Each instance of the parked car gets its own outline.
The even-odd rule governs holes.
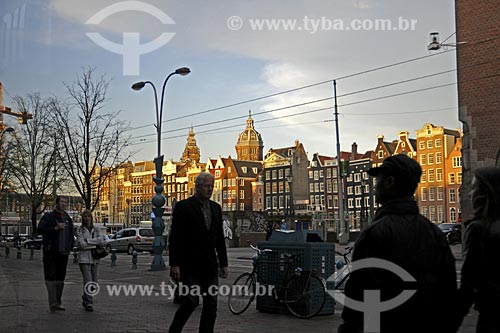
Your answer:
[[[42,245],[43,237],[42,235],[34,235],[36,236],[32,239],[29,239],[25,240],[22,244],[23,247],[27,249],[33,247],[33,248],[38,250],[41,249]]]
[[[130,256],[134,250],[138,251],[147,251],[152,252],[152,246],[154,238],[154,231],[150,228],[129,228],[123,229],[119,231],[115,234],[110,237],[108,242],[106,246],[109,252],[114,249],[118,252],[127,252]]]
[[[442,224],[438,224],[438,226],[445,235],[447,239],[449,244],[452,244],[461,243],[462,239],[462,227],[461,223],[440,223]]]

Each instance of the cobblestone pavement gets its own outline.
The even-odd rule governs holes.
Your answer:
[[[148,254],[139,254],[137,270],[132,269],[131,256],[119,253],[115,268],[111,266],[110,256],[103,259],[100,265],[100,292],[94,299],[94,312],[85,312],[81,304],[82,281],[78,265],[74,264],[70,256],[63,298],[63,304],[67,310],[54,313],[49,312],[42,268],[41,251],[36,251],[32,261],[28,250],[22,250],[22,259],[16,259],[16,253],[12,251],[9,258],[5,258],[5,249],[0,247],[0,332],[162,332],[166,332],[169,324],[177,307],[168,296],[163,296],[159,289],[162,283],[169,284],[168,271],[148,271],[152,256]],[[216,332],[284,332],[292,330],[302,332],[335,332],[340,322],[341,307],[337,306],[333,314],[321,316],[306,320],[297,319],[289,315],[263,313],[256,310],[255,303],[241,316],[233,316],[228,309],[226,297],[219,297],[219,307],[216,328]],[[229,249],[231,275],[228,280],[220,280],[221,284],[230,284],[239,273],[251,270],[251,249]],[[120,285],[128,286],[139,285],[150,285],[156,287],[150,296],[112,296],[108,294],[108,287]],[[477,312],[471,311],[459,332],[474,332],[474,326],[477,316]],[[186,325],[185,332],[196,332],[200,314],[199,307]],[[452,247],[457,259],[457,271],[461,266],[461,249],[459,244]]]

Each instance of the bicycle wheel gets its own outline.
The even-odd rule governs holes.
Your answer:
[[[288,282],[284,297],[285,303],[289,311],[296,317],[305,319],[310,318],[318,314],[323,308],[326,298],[326,283],[318,276],[307,273],[297,276],[293,276]]]
[[[232,285],[228,298],[228,305],[230,310],[233,314],[237,315],[241,314],[246,311],[254,299],[255,295],[256,284],[254,276],[250,273],[243,273],[236,279]]]

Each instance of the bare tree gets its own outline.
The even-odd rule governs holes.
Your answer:
[[[58,136],[57,140],[59,145],[58,155],[62,162],[62,166],[73,182],[76,189],[82,198],[86,208],[93,211],[99,202],[104,185],[112,173],[113,169],[129,158],[125,151],[129,139],[124,137],[125,123],[119,120],[118,112],[104,113],[104,107],[107,100],[107,93],[109,82],[104,75],[97,75],[94,68],[86,67],[82,71],[73,83],[65,83],[66,88],[69,95],[69,102],[63,103],[54,99],[51,107],[55,113],[54,121]]]
[[[26,193],[30,201],[32,230],[35,231],[37,226],[37,216],[43,212],[45,208],[44,202],[53,185],[51,174],[52,166],[55,160],[55,150],[53,144],[53,134],[47,102],[38,93],[30,94],[25,97],[16,96],[13,100],[15,108],[22,112],[33,113],[33,119],[24,125],[20,125],[16,131],[15,137],[16,143],[12,148],[12,152],[9,159],[9,169],[12,173],[22,191]]]

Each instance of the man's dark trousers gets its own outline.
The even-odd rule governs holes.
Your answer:
[[[49,303],[50,307],[61,305],[61,299],[64,286],[64,282],[66,274],[66,270],[68,261],[68,254],[62,254],[58,252],[44,250],[43,255],[44,272],[44,276],[49,298]]]
[[[203,299],[203,306],[200,320],[199,329],[199,333],[213,333],[217,314],[217,296],[215,292],[217,290],[211,290],[212,295],[209,295],[209,287],[213,285],[218,285],[218,278],[217,274],[212,276],[204,277],[188,274],[183,275],[181,270],[181,282],[178,286],[178,288],[186,289],[186,285],[192,291],[194,286],[199,286]],[[199,295],[183,295],[182,293],[186,291],[181,289],[181,303],[179,308],[176,313],[169,329],[169,333],[174,333],[181,332],[192,313],[199,304]]]

